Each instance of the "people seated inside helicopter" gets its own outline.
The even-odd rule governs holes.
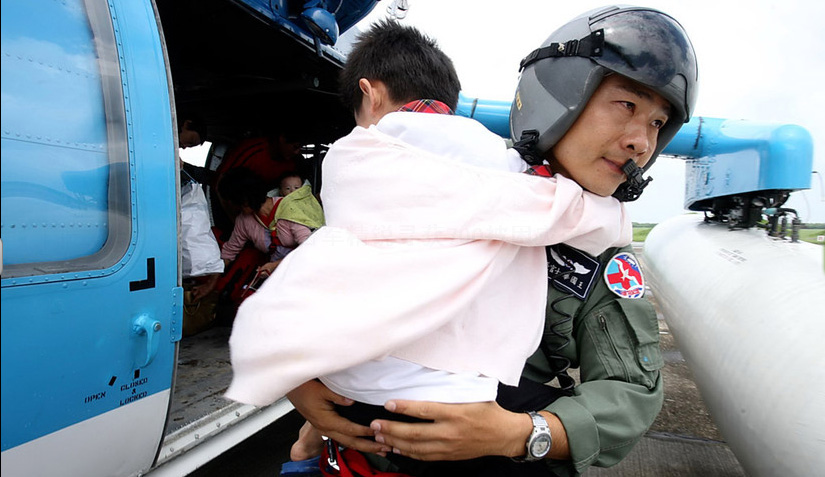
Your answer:
[[[256,274],[263,278],[273,271],[288,253],[303,242],[318,228],[324,224],[323,210],[313,194],[310,186],[297,172],[289,171],[281,175],[279,188],[271,191],[260,176],[246,167],[237,167],[225,172],[218,185],[218,192],[223,201],[233,210],[238,210],[230,238],[221,245],[221,257],[226,265],[226,271],[222,277],[214,282],[214,288],[220,291],[224,301],[234,309],[250,294],[249,286],[256,280]]]

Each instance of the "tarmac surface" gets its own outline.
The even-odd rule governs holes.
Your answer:
[[[623,477],[684,477],[703,476],[730,477],[746,475],[714,423],[704,403],[691,373],[656,303],[654,294],[648,289],[645,296],[656,306],[659,319],[661,347],[665,360],[665,366],[662,371],[665,385],[664,407],[648,432],[624,460],[611,468],[591,468],[585,472],[584,477],[608,476]],[[289,448],[297,437],[297,432],[304,419],[294,411],[191,475],[197,477],[240,476],[259,477],[273,477],[280,473],[280,464],[288,460]],[[641,245],[634,243],[634,248],[644,267]]]

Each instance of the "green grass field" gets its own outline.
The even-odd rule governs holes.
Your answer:
[[[642,226],[638,226],[634,225],[633,230],[633,242],[644,242],[648,234],[652,229],[653,227],[648,225]]]
[[[819,245],[825,246],[825,242],[818,242],[816,237],[825,236],[825,229],[802,229],[800,232],[800,240]],[[648,234],[653,227],[651,224],[640,224],[638,225],[634,224],[633,229],[633,242],[643,242],[646,238]]]
[[[800,232],[800,240],[820,245],[825,245],[825,242],[818,242],[817,239],[819,237],[825,237],[825,229],[801,229]]]

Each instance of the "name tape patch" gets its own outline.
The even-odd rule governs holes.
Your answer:
[[[597,260],[578,250],[563,244],[558,244],[546,247],[548,267],[548,280],[555,282],[556,286],[573,294],[583,300],[587,297],[593,287],[601,265]]]

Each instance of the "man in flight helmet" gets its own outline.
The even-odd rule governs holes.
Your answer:
[[[557,30],[537,49],[524,58],[520,64],[521,75],[511,111],[510,122],[512,138],[525,144],[538,158],[547,160],[559,172],[569,172],[582,186],[604,196],[605,189],[591,189],[586,176],[583,181],[568,169],[569,162],[585,162],[596,169],[590,175],[596,175],[600,169],[611,169],[616,177],[625,173],[620,169],[632,158],[632,164],[646,171],[684,123],[688,121],[693,110],[697,93],[697,69],[694,51],[688,37],[679,23],[665,13],[645,8],[612,6],[596,10],[580,16]],[[600,164],[591,157],[571,158],[564,157],[566,136],[576,132],[580,117],[596,107],[593,98],[606,90],[605,82],[627,90],[636,89],[644,100],[654,99],[664,110],[660,117],[650,117],[646,124],[638,111],[631,111],[637,102],[624,105],[636,116],[622,125],[629,129],[640,123],[658,132],[637,138],[626,137],[623,142],[604,152],[606,164]],[[619,200],[635,200],[641,192],[635,169],[631,166],[631,177],[613,192]],[[627,134],[641,132],[634,129]]]
[[[422,461],[466,461],[436,464],[414,475],[474,475],[478,476],[579,475],[591,465],[606,467],[620,462],[651,426],[663,403],[663,385],[659,370],[664,366],[658,340],[656,311],[644,297],[645,281],[631,247],[613,248],[595,257],[563,244],[547,247],[548,281],[547,314],[539,349],[527,360],[518,387],[499,386],[497,402],[454,404],[397,400],[386,402],[386,410],[434,422],[412,423],[380,419],[372,422],[375,440],[398,454]],[[692,112],[697,92],[697,62],[689,38],[676,20],[661,12],[647,8],[607,7],[584,14],[564,25],[521,62],[521,75],[511,112],[511,131],[517,151],[536,166],[547,165],[552,173],[569,177],[591,192],[625,201],[637,198],[646,182],[642,175]],[[327,426],[332,430],[355,438],[345,423]],[[352,442],[351,447],[375,452],[376,443],[365,440],[363,445]],[[580,383],[576,383],[567,373],[568,368],[580,368]]]

